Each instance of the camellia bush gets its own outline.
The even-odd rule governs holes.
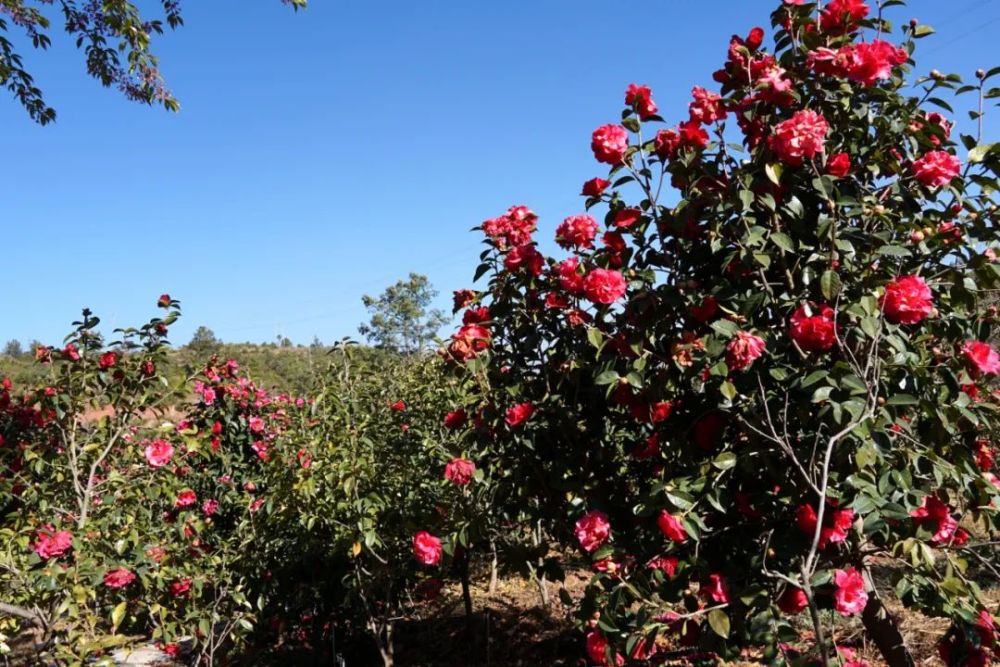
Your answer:
[[[934,30],[913,20],[896,29],[883,12],[899,2],[785,0],[771,16],[771,48],[761,27],[733,38],[712,86],[694,88],[684,121],[666,126],[648,86],[629,85],[621,120],[595,129],[591,145],[596,159],[611,171],[583,185],[586,210],[566,218],[555,231],[566,258],[545,257],[536,246],[537,215],[520,205],[481,225],[487,244],[476,278],[486,277],[485,290],[456,292],[456,308],[465,315],[445,354],[477,396],[466,406],[476,422],[464,431],[470,456],[492,476],[497,506],[544,525],[549,535],[577,543],[596,571],[578,612],[592,663],[613,666],[701,654],[733,659],[752,647],[770,664],[856,664],[837,629],[854,617],[891,666],[914,663],[897,622],[882,602],[889,593],[908,608],[953,622],[939,649],[948,665],[986,665],[996,648],[994,620],[976,580],[994,571],[1000,480],[994,475],[999,355],[988,342],[997,321],[993,295],[1000,281],[996,193],[1000,149],[982,138],[982,115],[1000,91],[989,86],[1000,70],[977,71],[969,84],[953,74],[914,75],[915,44]],[[955,102],[968,102],[974,135],[960,134],[955,124]]]

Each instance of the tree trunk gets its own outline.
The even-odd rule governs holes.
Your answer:
[[[461,562],[461,577],[462,593],[467,623],[471,628],[473,621],[473,604],[470,587],[469,562],[468,552],[466,550]]]
[[[498,556],[495,542],[491,542],[491,548],[492,556],[488,591],[491,595],[496,593],[498,582]]]
[[[862,615],[863,624],[868,635],[876,645],[889,667],[913,667],[915,663],[907,647],[894,618],[890,615],[880,599],[873,583],[870,571],[866,566],[864,570],[865,587],[868,594],[868,600]]]

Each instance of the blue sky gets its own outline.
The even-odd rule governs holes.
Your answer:
[[[59,341],[83,306],[91,307],[110,326],[136,325],[155,315],[155,298],[165,290],[183,301],[184,316],[173,338],[183,344],[198,325],[207,325],[226,341],[271,341],[280,333],[301,344],[353,335],[366,316],[359,297],[377,292],[412,270],[428,274],[446,307],[452,289],[468,286],[478,260],[478,238],[469,228],[519,202],[540,214],[540,236],[548,240],[562,217],[582,211],[581,182],[605,172],[591,157],[588,137],[595,126],[618,119],[624,88],[632,81],[650,84],[664,117],[671,123],[684,117],[692,85],[713,86],[710,75],[723,61],[729,36],[767,22],[772,0],[634,1],[624,5],[593,0],[523,0],[512,2],[313,0],[308,11],[295,13],[275,0],[205,0],[184,3],[186,26],[158,41],[164,74],[183,106],[179,115],[129,103],[85,76],[82,55],[57,31],[49,53],[25,52],[26,62],[60,119],[44,129],[33,125],[13,101],[0,101],[0,182],[3,186],[0,258],[5,287],[0,298],[0,339]],[[994,36],[1000,28],[1000,3],[989,0],[917,0],[889,15],[902,21],[914,16],[938,29],[917,51],[919,70],[971,72],[1000,63]],[[987,136],[1000,135],[995,114]]]

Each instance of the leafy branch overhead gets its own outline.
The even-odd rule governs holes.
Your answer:
[[[149,105],[158,104],[171,111],[180,109],[179,102],[168,88],[159,68],[159,60],[151,50],[153,37],[164,33],[164,24],[172,30],[183,25],[180,0],[159,0],[160,12],[155,19],[141,13],[136,3],[120,0],[97,2],[93,0],[60,0],[59,4],[64,30],[84,53],[87,73],[106,87],[116,87],[128,99]],[[52,44],[48,32],[53,26],[53,18],[45,11],[52,9],[53,0],[0,0],[0,82],[22,105],[32,120],[44,125],[55,120],[57,112],[46,103],[33,75],[24,67],[23,58],[12,40],[11,33],[15,32],[35,49],[45,50]],[[307,0],[280,0],[296,9],[306,7]]]

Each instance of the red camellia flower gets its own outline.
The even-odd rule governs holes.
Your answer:
[[[169,443],[163,440],[157,439],[149,443],[144,450],[144,455],[149,465],[154,468],[160,468],[169,462],[174,452],[173,446]]]
[[[659,130],[655,136],[654,143],[654,149],[658,157],[664,160],[672,158],[675,154],[680,145],[681,138],[677,130],[673,129],[666,129],[664,130]]]
[[[685,527],[680,519],[665,510],[661,510],[657,520],[658,526],[661,531],[669,540],[679,543],[683,543],[688,536]]]
[[[218,510],[219,504],[218,500],[214,499],[209,499],[202,503],[201,507],[202,511],[205,516],[211,516],[215,514]]]
[[[575,249],[588,249],[593,247],[593,242],[599,229],[597,221],[589,215],[574,215],[566,218],[556,229],[556,241],[562,247],[570,250]]]
[[[740,371],[749,368],[755,360],[765,352],[765,341],[759,337],[744,331],[737,331],[733,339],[727,344],[726,353],[726,362],[729,369],[735,371]]]
[[[570,294],[577,295],[583,292],[584,277],[579,273],[579,261],[575,256],[562,261],[556,265],[555,271],[558,276],[559,283],[561,288]]]
[[[607,515],[599,511],[591,511],[579,518],[575,524],[574,533],[582,548],[589,553],[594,551],[607,542],[610,537],[610,525]]]
[[[825,525],[821,529],[818,545],[821,550],[830,544],[842,543],[846,538],[854,520],[854,511],[850,509],[843,509],[829,508],[824,513]],[[796,523],[804,535],[809,539],[814,538],[817,521],[817,515],[815,509],[810,504],[802,504],[796,510]]]
[[[177,598],[186,596],[190,590],[192,582],[190,578],[186,577],[171,583],[169,588],[172,596]]]
[[[477,292],[470,289],[461,289],[453,291],[453,312],[457,312],[467,306],[474,301],[477,296]]]
[[[707,600],[722,604],[730,602],[729,590],[723,575],[716,573],[709,574],[708,580],[702,588],[702,594]]]
[[[669,418],[673,408],[673,402],[669,401],[663,401],[655,404],[651,407],[650,414],[650,421],[655,424],[665,421]]]
[[[649,86],[632,83],[628,87],[625,94],[625,105],[634,108],[639,116],[641,120],[647,120],[656,114],[658,110],[657,106],[652,98],[652,92]]]
[[[958,527],[958,521],[951,516],[951,508],[936,496],[931,495],[923,497],[922,506],[910,512],[910,516],[918,523],[934,531],[931,541],[933,545],[947,544],[952,538]]]
[[[597,304],[608,305],[615,302],[624,295],[627,289],[627,284],[623,276],[619,271],[607,269],[594,269],[584,277],[583,286],[584,293],[589,300]]]
[[[614,226],[621,228],[628,228],[638,222],[642,214],[638,208],[626,208],[616,212],[614,218]]]
[[[909,57],[908,51],[881,40],[874,40],[870,42],[859,43],[845,48],[849,50],[845,54],[847,60],[846,71],[847,78],[868,87],[875,85],[877,81],[890,79],[892,75],[892,67],[901,65],[907,61]]]
[[[713,295],[708,295],[703,300],[699,306],[690,306],[690,311],[693,318],[699,322],[704,324],[713,319],[718,309],[718,304],[716,299]]]
[[[521,424],[531,417],[535,409],[531,402],[526,402],[513,406],[506,411],[505,418],[506,423],[512,428]]]
[[[803,163],[803,159],[811,159],[824,150],[824,141],[829,129],[829,125],[823,116],[813,110],[802,110],[797,112],[789,119],[780,123],[773,128],[773,132],[769,139],[769,146],[777,155],[780,160],[792,166],[799,166]]]
[[[544,258],[534,245],[530,244],[524,244],[513,248],[505,257],[504,262],[504,266],[507,271],[514,272],[523,269],[536,276],[542,275],[541,274],[544,263]]]
[[[76,361],[80,359],[80,355],[75,345],[70,343],[64,347],[63,352],[63,356],[67,359],[72,361]]]
[[[476,468],[473,462],[463,458],[455,458],[447,464],[446,463],[444,474],[445,479],[457,485],[462,486],[469,484],[473,478]]]
[[[481,352],[488,348],[491,336],[490,331],[486,328],[477,324],[470,324],[462,327],[454,334],[448,350],[452,357],[460,361],[464,361],[474,358]]]
[[[707,147],[709,137],[707,131],[702,128],[698,121],[694,120],[689,120],[678,125],[678,130],[681,147],[692,148],[698,150]]]
[[[820,27],[825,32],[840,33],[850,29],[869,14],[869,6],[862,0],[831,0],[824,9],[820,18]]]
[[[841,152],[829,157],[826,164],[826,173],[837,178],[841,178],[849,174],[851,167],[850,156],[846,153]]]
[[[426,531],[420,530],[413,537],[413,551],[414,555],[419,562],[428,566],[436,566],[440,561],[442,553],[442,547],[440,539]]]
[[[610,181],[600,178],[593,178],[584,183],[581,194],[588,197],[597,197],[601,196],[610,184]]]
[[[782,612],[788,614],[797,614],[804,610],[808,605],[808,600],[806,594],[799,588],[787,586],[781,596],[777,601],[777,605]]]
[[[934,308],[933,295],[929,287],[921,277],[913,275],[897,278],[887,286],[880,304],[886,319],[895,324],[914,324],[918,323],[930,315]]]
[[[134,581],[137,575],[125,568],[116,568],[105,573],[103,580],[104,584],[108,587],[118,589],[126,587]]]
[[[595,630],[588,633],[586,637],[586,648],[589,658],[599,667],[610,667],[606,654],[608,643],[605,637],[599,631]],[[624,665],[624,658],[619,654],[615,652],[615,666],[620,667]]]
[[[59,557],[66,553],[72,546],[72,533],[68,531],[56,531],[54,527],[50,524],[46,524],[37,531],[35,541],[32,548],[39,557],[44,560]]]
[[[692,94],[694,101],[689,104],[690,119],[703,124],[710,124],[719,121],[724,120],[727,114],[721,96],[711,92],[701,87],[695,86],[692,90]],[[763,37],[763,31],[761,31],[761,37]]]
[[[789,332],[792,339],[805,351],[826,351],[833,347],[836,341],[836,333],[833,309],[825,305],[816,306],[817,314],[813,315],[808,306],[804,305],[795,311],[790,320],[790,328]]]
[[[114,367],[117,363],[118,358],[116,352],[107,352],[100,355],[99,360],[99,367],[103,369]]]
[[[658,556],[651,559],[646,563],[646,567],[650,569],[663,571],[669,578],[675,576],[679,561],[678,557],[669,556]]]
[[[834,593],[834,607],[836,611],[843,615],[847,616],[862,612],[867,602],[868,596],[865,590],[863,577],[854,567],[845,569],[837,569],[834,573],[834,582],[836,586]]]
[[[406,406],[405,401],[399,400],[389,405],[393,411],[401,412],[406,410]]]
[[[617,165],[623,162],[625,153],[629,146],[629,138],[627,130],[620,125],[608,124],[598,128],[593,132],[591,146],[596,159],[600,162],[612,165]]]
[[[946,185],[960,173],[961,164],[957,157],[945,151],[931,151],[912,163],[913,176],[920,183],[930,188],[936,188]]]
[[[171,302],[171,298],[169,294],[165,293],[159,296],[157,304],[159,308],[168,308]]]
[[[175,503],[175,507],[180,508],[188,507],[194,505],[197,501],[197,497],[194,491],[190,489],[185,489],[180,492],[177,497]]]
[[[990,375],[997,374],[1000,370],[1000,356],[993,347],[986,343],[978,341],[967,341],[963,346],[961,351],[967,361],[971,363],[976,374]]]
[[[468,415],[464,409],[458,409],[460,410],[450,411],[445,415],[444,422],[445,427],[451,429],[457,429],[462,427],[467,423]]]

